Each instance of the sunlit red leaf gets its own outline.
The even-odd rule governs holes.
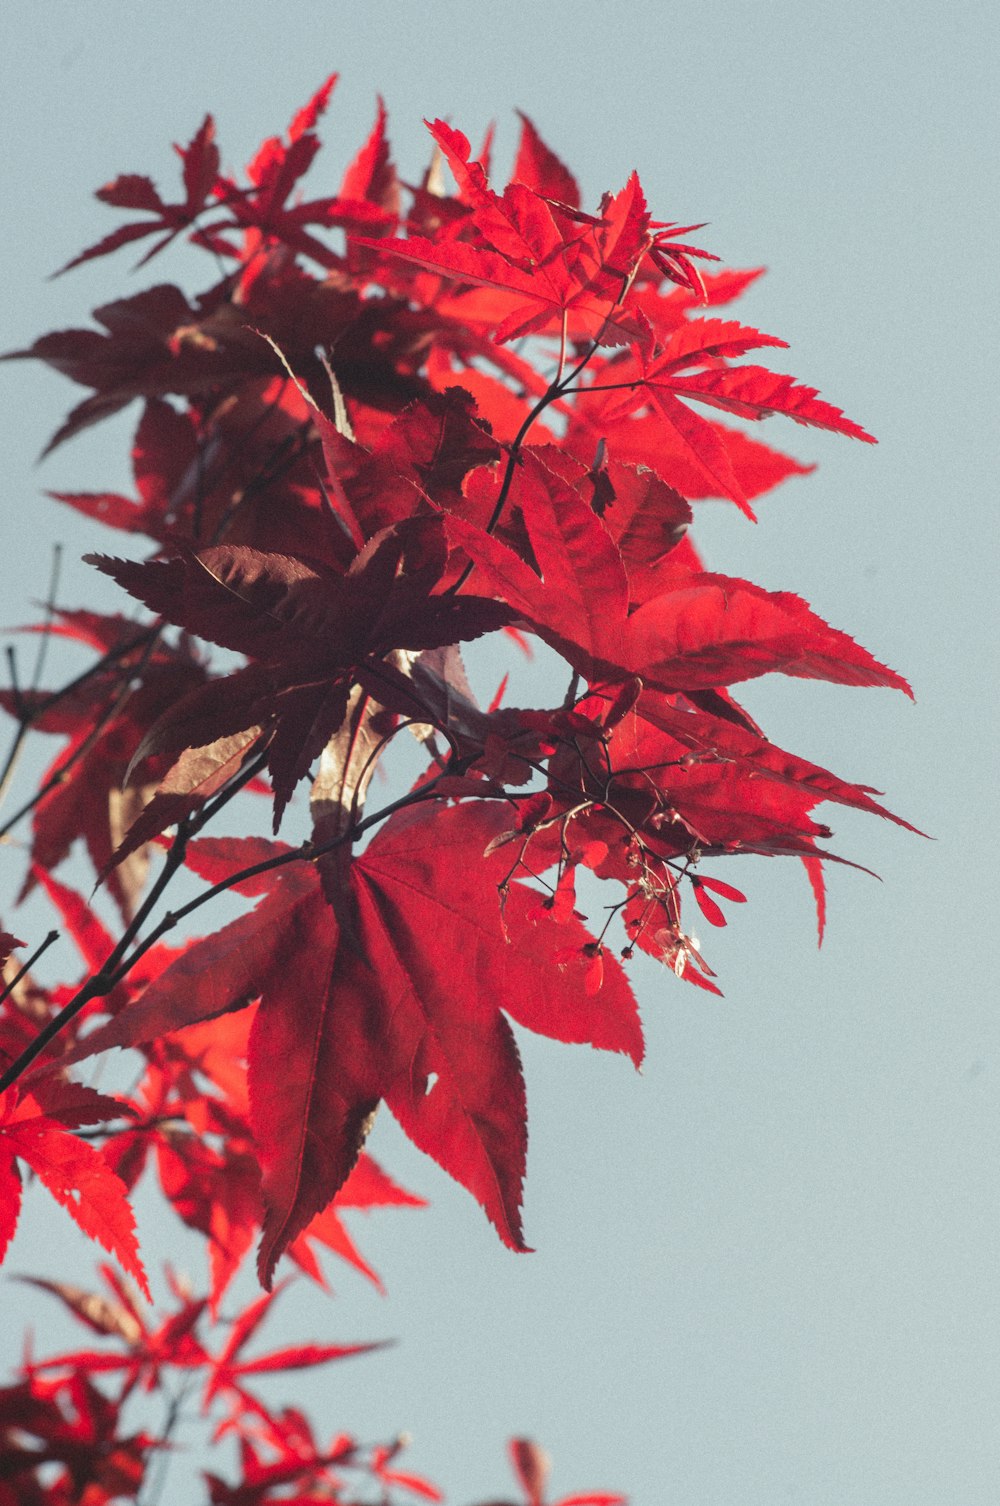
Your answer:
[[[101,1243],[138,1282],[148,1298],[149,1292],[138,1249],[132,1211],[126,1199],[124,1185],[95,1148],[66,1128],[120,1115],[122,1106],[78,1084],[54,1082],[38,1084],[31,1093],[8,1088],[0,1100],[0,1175],[3,1179],[5,1213],[0,1230],[0,1260],[15,1229],[21,1197],[21,1185],[16,1160],[28,1166],[88,1237]]]

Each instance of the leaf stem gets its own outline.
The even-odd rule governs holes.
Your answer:
[[[94,747],[104,732],[121,710],[133,692],[132,677],[143,669],[155,647],[155,639],[148,643],[138,664],[131,669],[111,701],[87,735],[71,754],[16,812],[0,828],[0,839],[7,835],[13,827],[36,807],[50,793],[64,783],[69,773]]]
[[[218,796],[200,811],[178,825],[178,834],[149,893],[98,972],[92,974],[68,1002],[40,1031],[34,1039],[0,1077],[0,1092],[12,1085],[27,1069],[52,1041],[80,1012],[91,999],[108,995],[127,974],[159,933],[155,932],[150,941],[136,949],[122,966],[125,954],[150,916],[173,877],[183,864],[187,843],[263,767],[265,756],[263,752],[245,767]]]
[[[162,629],[158,624],[141,631],[135,639],[109,650],[87,669],[53,693],[34,710],[24,707],[19,716],[19,726],[0,775],[0,801],[4,798],[10,783],[24,738],[35,722],[41,719],[46,713],[88,682],[139,647],[148,646],[147,652],[151,652]],[[0,838],[42,798],[40,793],[0,830]],[[11,665],[14,696],[19,697],[11,649],[7,649],[8,659]]]
[[[29,958],[10,981],[5,984],[0,994],[0,1005],[13,993],[19,983],[24,979],[41,956],[59,937],[60,933],[53,928],[46,936]]]

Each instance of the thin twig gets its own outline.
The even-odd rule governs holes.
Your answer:
[[[126,953],[148,920],[168,885],[183,864],[188,841],[263,767],[265,753],[254,759],[210,802],[199,812],[178,824],[178,834],[168,852],[162,869],[147,896],[101,968],[87,980],[63,1008],[42,1029],[30,1044],[0,1077],[0,1092],[16,1081],[54,1038],[74,1019],[92,998],[107,996],[127,974],[152,942],[143,945],[122,965]]]
[[[0,1004],[4,1003],[30,971],[44,952],[58,939],[60,934],[58,930],[51,930],[33,953],[12,979],[7,982],[0,993]]]
[[[612,304],[584,354],[568,374],[564,374],[566,322],[564,317],[561,335],[560,352],[556,376],[533,406],[523,421],[509,448],[507,464],[498,497],[484,531],[491,536],[499,521],[508,498],[524,442],[531,427],[546,408],[569,392],[574,391],[573,385],[597,351],[606,328],[627,290],[626,286]],[[468,579],[475,567],[475,560],[469,560],[457,580],[448,590],[448,594],[456,594]]]
[[[139,631],[135,639],[109,650],[90,666],[59,689],[53,692],[40,704],[33,708],[23,707],[19,712],[19,726],[0,775],[0,801],[4,798],[9,786],[24,738],[33,725],[49,711],[88,682],[143,645],[154,644],[162,629],[159,624]],[[12,661],[12,649],[7,649],[8,660]],[[15,699],[21,694],[14,685]],[[16,680],[13,663],[11,663],[12,677]]]
[[[147,645],[139,662],[131,667],[114,697],[86,737],[71,754],[13,815],[0,828],[0,840],[4,837],[50,793],[64,783],[71,770],[91,751],[133,693],[132,680],[146,666],[157,641],[153,638]]]
[[[45,620],[30,686],[32,691],[37,690],[40,684],[52,631],[56,608],[56,600],[61,573],[62,557],[62,545],[58,542],[53,545],[52,561],[49,586],[45,603]]]

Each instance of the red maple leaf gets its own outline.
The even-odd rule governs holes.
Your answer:
[[[231,1326],[229,1336],[216,1356],[209,1361],[201,1405],[207,1410],[217,1395],[236,1402],[239,1408],[259,1412],[266,1417],[269,1413],[245,1385],[245,1377],[320,1366],[336,1360],[372,1352],[385,1346],[381,1343],[329,1344],[308,1343],[288,1346],[251,1358],[242,1357],[242,1352],[264,1321],[287,1282],[283,1282],[245,1308]]]
[[[502,854],[483,860],[483,851],[507,817],[478,803],[436,813],[417,806],[391,819],[351,867],[351,890],[331,907],[316,869],[297,864],[247,882],[246,892],[266,894],[256,911],[188,949],[132,1006],[90,1038],[86,1052],[144,1041],[261,998],[249,1045],[251,1125],[262,1164],[265,1222],[259,1269],[269,1282],[277,1258],[342,1186],[354,1164],[375,1108],[383,1098],[408,1135],[477,1197],[507,1244],[523,1249],[520,1208],[526,1141],[525,1093],[517,1051],[505,1014],[538,1033],[642,1057],[641,1036],[634,1001],[619,965],[608,957],[600,991],[582,994],[575,969],[552,960],[557,948],[583,955],[591,940],[578,920],[538,916],[538,894],[518,883],[509,886],[502,909],[497,891],[509,868]],[[191,861],[207,878],[231,873],[263,850],[228,841],[194,843]],[[284,1062],[280,1083],[270,1069],[278,1054]]]
[[[270,242],[276,241],[328,268],[340,266],[342,259],[306,227],[384,230],[394,224],[394,180],[384,143],[384,125],[377,125],[365,157],[351,165],[342,194],[309,200],[290,198],[322,146],[313,128],[325,110],[337,79],[332,74],[291,122],[285,138],[271,137],[263,143],[247,167],[248,187],[222,175],[213,188],[225,211],[205,227],[203,234],[212,244],[218,241],[220,231],[236,228],[246,232],[241,258],[245,266]]]
[[[118,857],[178,819],[178,803],[213,793],[255,746],[264,746],[275,789],[275,829],[293,790],[345,719],[353,674],[357,666],[398,649],[419,650],[479,636],[506,623],[512,612],[495,600],[433,592],[445,569],[446,553],[441,520],[416,516],[374,536],[344,575],[318,562],[223,545],[171,560],[142,564],[88,555],[89,559],[151,608],[184,628],[227,648],[253,655],[255,662],[221,681],[194,689],[154,723],[133,755],[136,764],[153,753],[179,757]]]
[[[207,1299],[195,1296],[167,1270],[167,1279],[176,1307],[149,1320],[140,1307],[137,1296],[113,1268],[103,1265],[100,1269],[109,1296],[58,1283],[46,1286],[87,1328],[116,1347],[65,1351],[35,1362],[34,1369],[41,1373],[84,1371],[89,1374],[119,1375],[122,1383],[117,1397],[120,1404],[139,1386],[149,1393],[161,1388],[167,1367],[193,1372],[208,1368],[212,1361],[198,1331],[207,1307]]]
[[[153,247],[145,252],[138,265],[143,265],[164,250],[176,236],[195,224],[216,185],[219,163],[219,151],[215,144],[215,126],[211,114],[207,116],[187,147],[174,146],[181,160],[185,196],[182,203],[167,204],[148,176],[133,174],[121,175],[97,191],[96,198],[112,207],[140,211],[153,217],[149,220],[127,223],[74,257],[60,269],[59,275],[87,261],[161,232],[160,238]]]
[[[887,685],[911,693],[905,681],[843,633],[823,622],[802,599],[787,593],[768,592],[746,581],[672,566],[668,550],[660,591],[643,586],[643,603],[630,613],[628,575],[608,527],[573,488],[554,484],[554,478],[545,484],[515,488],[511,494],[520,505],[539,574],[511,547],[454,513],[446,521],[448,536],[475,564],[474,580],[514,608],[590,682],[641,675],[648,684],[670,691],[696,691],[730,685],[771,671],[851,685]]]
[[[616,342],[635,333],[636,325],[616,308],[641,259],[654,241],[642,191],[635,174],[617,196],[607,196],[598,215],[587,215],[570,204],[561,203],[515,179],[500,195],[490,188],[482,162],[471,160],[471,146],[463,134],[440,120],[427,124],[455,177],[468,215],[451,223],[437,241],[418,235],[392,240],[359,239],[358,244],[468,286],[491,289],[504,296],[483,306],[478,315],[492,320],[498,344],[536,331],[559,330],[562,319],[567,317],[574,337],[596,336]],[[525,176],[537,176],[526,168]]]
[[[148,1298],[149,1293],[134,1231],[134,1219],[122,1182],[95,1148],[71,1132],[72,1128],[122,1116],[124,1105],[75,1082],[52,1080],[33,1083],[31,1090],[8,1088],[0,1097],[0,1255],[2,1260],[16,1227],[22,1199],[22,1182],[18,1161],[29,1167],[89,1238],[97,1240],[119,1260],[125,1270],[136,1278]]]

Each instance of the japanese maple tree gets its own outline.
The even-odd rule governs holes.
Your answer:
[[[10,359],[41,359],[85,389],[48,448],[137,402],[132,494],[58,492],[58,501],[130,539],[132,557],[87,556],[118,590],[118,610],[51,603],[36,632],[70,639],[92,655],[84,671],[52,690],[16,677],[0,697],[16,728],[5,778],[29,732],[56,737],[57,754],[3,831],[30,820],[30,857],[19,891],[43,890],[81,958],[76,982],[42,983],[35,948],[3,933],[6,988],[0,1020],[0,1258],[15,1231],[26,1173],[35,1177],[112,1256],[102,1290],[42,1282],[92,1333],[91,1347],[26,1363],[0,1398],[0,1503],[133,1500],[170,1436],[126,1431],[125,1410],[136,1389],[170,1394],[173,1373],[195,1381],[218,1432],[238,1439],[242,1479],[204,1478],[211,1503],[354,1500],[356,1489],[439,1498],[435,1486],[397,1466],[398,1445],[319,1440],[300,1411],[275,1412],[253,1390],[254,1375],[339,1360],[371,1345],[315,1344],[244,1357],[289,1262],[321,1285],[324,1246],[379,1283],[340,1217],[345,1208],[418,1203],[364,1149],[373,1117],[383,1103],[408,1137],[474,1195],[504,1243],[521,1251],[528,1105],[513,1026],[642,1060],[641,1022],[624,966],[637,948],[663,961],[680,985],[720,991],[691,919],[725,926],[741,855],[787,856],[803,863],[823,923],[823,863],[836,860],[816,808],[837,803],[897,821],[872,791],[773,744],[734,692],[766,672],[905,691],[907,682],[799,598],[707,569],[690,537],[696,503],[721,498],[752,518],[755,499],[806,468],[743,428],[773,414],[869,443],[872,436],[813,390],[752,357],[785,345],[727,313],[758,272],[729,271],[690,238],[704,229],[653,219],[637,175],[586,210],[574,177],[524,116],[510,183],[492,186],[489,141],[478,155],[453,125],[430,123],[429,165],[417,184],[402,183],[392,163],[384,108],[335,192],[304,190],[334,78],[236,176],[224,171],[210,115],[182,148],[179,194],[129,172],[97,192],[126,219],[62,270],[131,247],[143,268],[181,238],[207,253],[208,287],[192,293],[164,281],[96,309],[96,326],[52,332]],[[209,1269],[200,1294],[172,1276],[172,1309],[151,1317],[128,1193],[147,1170],[182,1223],[205,1238]],[[505,683],[481,706],[465,671],[461,645],[490,635],[561,663],[544,706],[509,705]],[[128,1093],[96,1092],[81,1065],[114,1047],[131,1051],[138,1075]],[[255,1239],[263,1296],[226,1327],[219,1304]],[[59,870],[79,843],[119,918],[117,933]],[[543,1506],[546,1464],[537,1445],[515,1439],[510,1457],[527,1506]],[[176,928],[226,890],[252,902],[234,921],[194,938]],[[390,797],[372,801],[373,777],[402,739],[422,762]],[[599,927],[582,910],[576,883],[585,871],[606,889]],[[237,800],[255,836],[205,834]],[[177,904],[166,892],[182,868],[201,888]]]

